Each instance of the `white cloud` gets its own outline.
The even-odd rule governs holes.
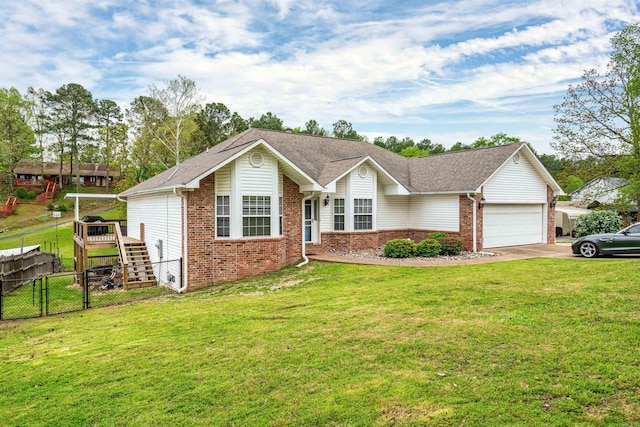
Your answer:
[[[145,92],[148,85],[177,77],[179,73],[195,80],[210,101],[222,102],[244,116],[257,116],[269,110],[294,127],[313,117],[328,129],[338,117],[361,124],[388,123],[394,126],[439,123],[474,127],[474,139],[498,127],[508,128],[510,123],[528,124],[518,116],[525,114],[545,116],[525,131],[538,141],[550,138],[553,104],[560,101],[568,82],[579,78],[585,68],[601,68],[607,63],[610,35],[625,24],[639,20],[638,4],[631,0],[543,0],[535,1],[463,0],[428,4],[417,8],[409,2],[389,8],[387,2],[362,0],[329,1],[294,0],[219,0],[214,5],[188,2],[146,2],[104,1],[96,5],[78,0],[45,2],[8,0],[0,12],[0,48],[4,83],[23,89],[30,85],[51,90],[70,82],[80,82],[102,97],[111,97],[124,104]],[[442,132],[448,138],[462,133]]]

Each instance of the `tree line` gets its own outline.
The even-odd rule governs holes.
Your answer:
[[[30,87],[24,95],[14,88],[0,88],[0,169],[6,173],[7,180],[12,186],[16,165],[23,159],[38,159],[42,165],[45,159],[53,159],[58,163],[60,177],[66,162],[79,187],[80,163],[105,163],[125,177],[124,183],[119,190],[142,181],[249,128],[259,128],[313,135],[366,141],[408,157],[412,157],[519,142],[518,138],[501,133],[488,138],[481,137],[471,144],[456,143],[449,149],[426,138],[416,143],[412,138],[378,137],[371,141],[359,134],[347,120],[342,119],[335,122],[331,133],[312,118],[302,127],[289,128],[281,119],[271,112],[246,119],[222,103],[203,103],[203,98],[194,81],[183,75],[159,85],[149,85],[148,94],[136,97],[124,111],[115,101],[107,99],[96,99],[89,90],[76,83],[69,83],[52,92]]]

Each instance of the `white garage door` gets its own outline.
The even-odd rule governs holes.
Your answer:
[[[543,243],[544,227],[543,205],[538,204],[522,205],[494,204],[487,204],[483,209],[483,248],[489,248]]]

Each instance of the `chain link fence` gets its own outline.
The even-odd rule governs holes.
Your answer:
[[[153,274],[145,275],[146,281],[129,280],[130,266],[127,271],[119,266],[103,266],[93,267],[82,273],[71,272],[52,274],[36,278],[11,281],[0,281],[0,289],[11,289],[6,292],[0,292],[0,320],[32,318],[77,311],[94,307],[102,307],[127,303],[173,293],[182,287],[182,261],[178,259],[150,264]]]

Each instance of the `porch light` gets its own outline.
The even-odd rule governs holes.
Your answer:
[[[330,197],[328,194],[324,200],[324,206],[328,206],[330,202]]]
[[[557,197],[553,197],[553,198],[550,203],[550,207],[553,208],[556,206],[557,202]]]
[[[486,200],[483,196],[478,203],[478,208],[479,210],[483,209],[484,206],[486,202]]]

